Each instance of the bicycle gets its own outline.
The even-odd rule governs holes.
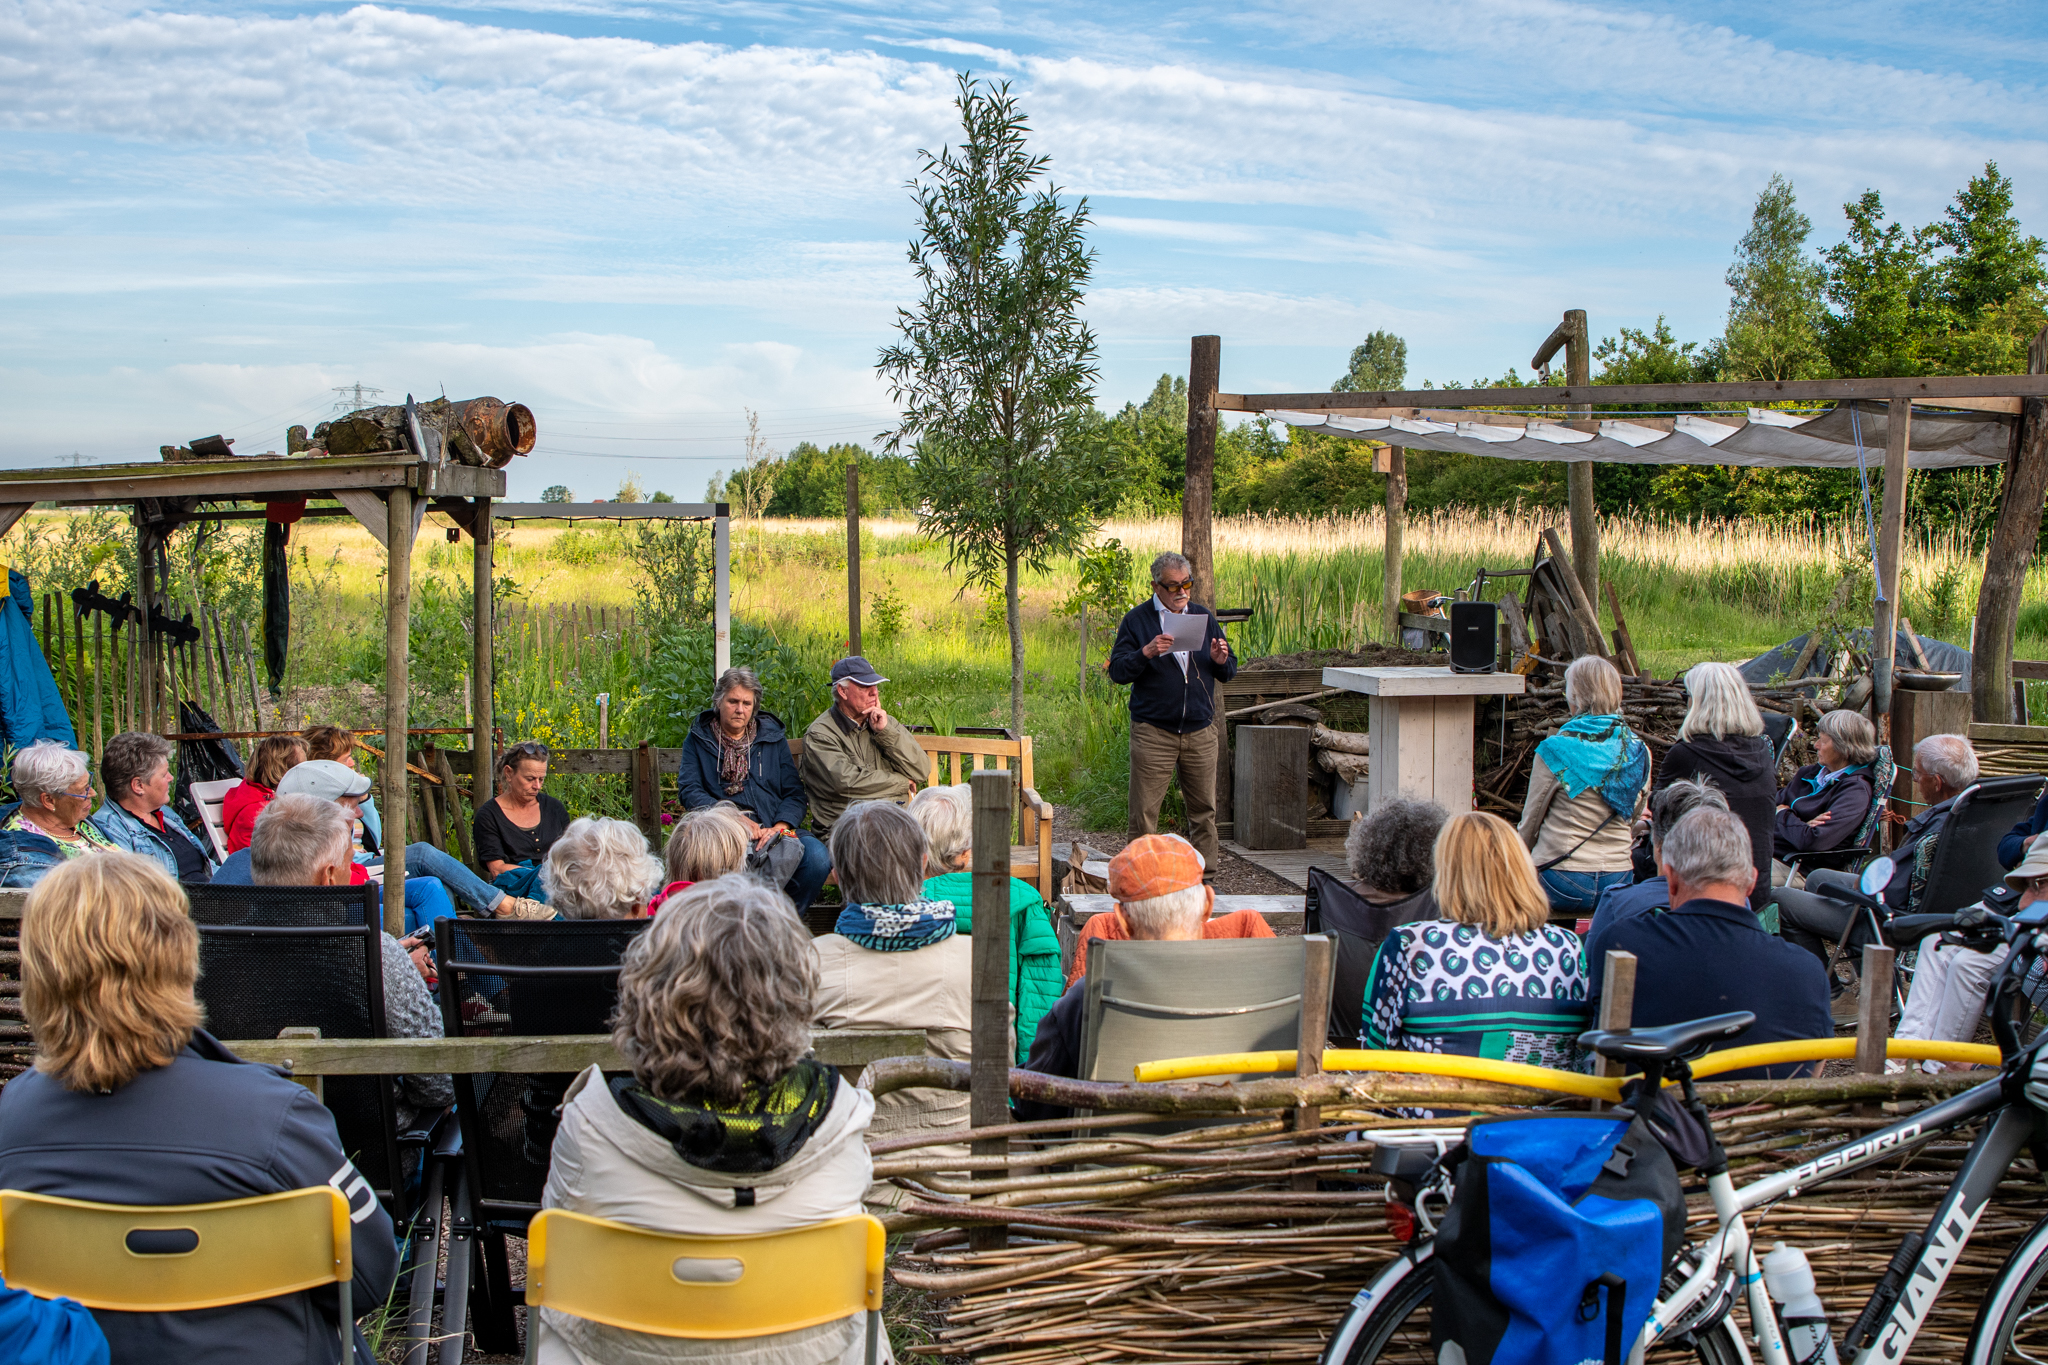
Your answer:
[[[1639,1087],[1675,1083],[1710,1147],[1697,1169],[1705,1178],[1718,1225],[1712,1238],[1681,1250],[1627,1359],[1639,1362],[1650,1349],[1687,1350],[1710,1365],[1761,1359],[1768,1365],[1791,1365],[1782,1326],[1765,1286],[1745,1215],[1886,1161],[1978,1121],[1985,1124],[1923,1233],[1908,1233],[1842,1345],[1841,1359],[1861,1365],[1900,1359],[1913,1342],[2000,1180],[2015,1159],[2048,1136],[2048,1120],[2023,1093],[2037,1054],[2048,1038],[2022,1044],[2014,1023],[2016,1001],[2031,964],[2048,954],[2048,900],[2006,916],[1978,906],[1949,915],[1894,915],[1882,927],[1888,940],[1915,944],[1931,933],[1979,949],[2012,948],[1992,990],[1991,1022],[2003,1060],[1997,1077],[1777,1174],[1737,1187],[1693,1081],[1691,1061],[1750,1027],[1755,1016],[1744,1011],[1650,1029],[1588,1032],[1580,1043],[1640,1074]],[[1415,1239],[1373,1282],[1357,1294],[1324,1351],[1322,1365],[1358,1365],[1391,1360],[1432,1361],[1427,1316],[1434,1278],[1430,1265],[1435,1217],[1448,1207],[1452,1179],[1435,1152],[1391,1141],[1387,1133],[1376,1147],[1371,1170],[1390,1180],[1390,1225],[1413,1219]],[[1968,1365],[2010,1360],[2048,1360],[2048,1218],[2029,1231],[1998,1273],[1980,1309],[1964,1358]],[[1750,1322],[1759,1334],[1756,1357],[1731,1314],[1739,1292],[1746,1292]]]

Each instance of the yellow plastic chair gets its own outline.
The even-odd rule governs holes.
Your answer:
[[[351,1361],[353,1345],[351,1218],[348,1200],[340,1191],[325,1185],[253,1198],[186,1206],[131,1206],[91,1202],[0,1189],[0,1281],[46,1298],[69,1297],[89,1308],[136,1312],[177,1312],[234,1305],[334,1284],[338,1286],[340,1361]]]
[[[866,1362],[876,1365],[886,1233],[875,1217],[858,1215],[771,1234],[711,1238],[657,1233],[565,1210],[549,1209],[534,1217],[528,1229],[525,1300],[528,1308],[525,1360],[531,1365],[537,1360],[539,1308],[652,1335],[700,1339],[748,1338],[802,1329],[867,1311]]]

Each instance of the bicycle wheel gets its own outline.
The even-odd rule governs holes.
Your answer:
[[[1965,1356],[1969,1362],[2048,1362],[2048,1283],[2048,1220],[2044,1220],[2032,1229],[2001,1269],[1983,1303]]]
[[[1362,1308],[1354,1302],[1322,1356],[1321,1365],[1435,1365],[1436,1358],[1431,1350],[1429,1304],[1435,1279],[1424,1256],[1422,1264],[1399,1262],[1374,1283],[1371,1299]],[[1737,1365],[1746,1358],[1739,1342],[1730,1338],[1736,1330],[1731,1316],[1697,1339],[1690,1348],[1661,1347],[1649,1353],[1650,1360],[1673,1362],[1691,1358],[1708,1365]]]

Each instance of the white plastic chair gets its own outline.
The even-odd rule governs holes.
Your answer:
[[[225,861],[229,854],[226,844],[222,811],[225,795],[243,782],[241,777],[208,781],[196,781],[191,784],[192,797],[200,812],[205,831],[214,846],[217,861]]]

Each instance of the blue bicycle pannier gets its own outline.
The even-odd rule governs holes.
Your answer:
[[[1432,1351],[1440,1365],[1622,1365],[1660,1289],[1664,1267],[1682,1244],[1685,1210],[1676,1166],[1648,1126],[1624,1110],[1610,1114],[1519,1117],[1474,1122],[1455,1176],[1455,1193],[1433,1241]]]

